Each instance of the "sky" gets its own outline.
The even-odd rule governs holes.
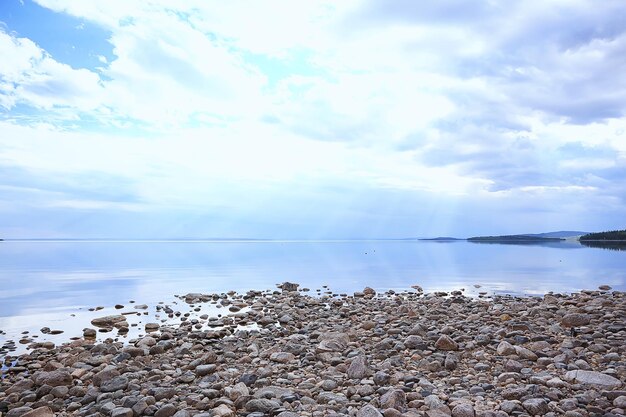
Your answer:
[[[626,227],[626,6],[622,0],[532,0],[517,2],[498,0],[381,1],[357,0],[297,2],[286,0],[245,1],[3,0],[0,4],[0,238],[151,238],[220,237],[333,239],[529,233],[559,230],[599,231]]]

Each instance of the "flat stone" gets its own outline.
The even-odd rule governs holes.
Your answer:
[[[61,370],[56,370],[54,371],[46,372],[42,372],[36,376],[35,381],[38,385],[48,385],[52,387],[59,386],[67,386],[72,385],[73,380],[71,375],[69,372]]]
[[[448,407],[443,407],[441,408],[427,410],[425,413],[427,417],[450,417],[451,413]]]
[[[583,384],[606,389],[614,389],[622,386],[622,382],[616,378],[596,371],[577,370],[573,370],[566,373],[564,377],[565,380],[570,382]]]
[[[320,342],[317,347],[317,352],[341,352],[346,349],[349,342],[349,337],[344,333],[339,333],[329,332],[331,333],[326,333],[320,336]]]
[[[467,403],[463,403],[456,405],[452,410],[452,417],[474,417],[475,415],[474,407],[471,404]]]
[[[54,412],[47,406],[43,406],[30,411],[29,411],[21,415],[21,417],[54,417]]]
[[[34,411],[29,407],[23,406],[21,407],[17,407],[12,409],[6,413],[6,417],[20,417],[29,412]]]
[[[112,410],[110,416],[113,417],[133,417],[133,410],[129,408],[128,408],[119,407]]]
[[[578,313],[572,313],[564,315],[561,320],[561,324],[565,327],[577,327],[587,325],[590,323],[590,316],[586,314]]]
[[[270,360],[274,362],[281,363],[287,363],[292,361],[296,358],[295,357],[292,353],[284,352],[275,352],[270,355]]]
[[[538,415],[542,416],[546,414],[549,410],[547,402],[545,400],[536,398],[532,398],[522,402],[522,406],[532,415]]]
[[[153,415],[156,417],[172,417],[177,411],[176,407],[171,404],[167,404],[163,406]]]
[[[128,378],[122,376],[118,376],[106,381],[101,384],[100,389],[103,392],[113,392],[126,389],[128,386]]]
[[[110,380],[120,375],[119,371],[115,367],[111,366],[107,366],[106,368],[99,372],[94,375],[92,379],[93,384],[98,387],[102,385],[102,383]]]
[[[359,417],[383,417],[381,413],[376,408],[371,405],[366,405],[366,406],[362,408],[357,412],[356,416]]]
[[[108,315],[110,316],[105,316],[97,318],[91,319],[91,324],[97,327],[102,328],[109,328],[118,326],[122,323],[126,323],[126,317],[122,315]],[[128,327],[127,323],[125,327]]]
[[[267,399],[257,398],[258,399],[253,399],[247,402],[245,406],[246,410],[250,412],[257,412],[268,413],[275,409],[280,408],[280,403],[272,400]]]

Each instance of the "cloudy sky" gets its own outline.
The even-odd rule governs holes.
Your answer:
[[[626,226],[626,7],[623,0],[544,0],[516,2],[495,0],[387,1],[355,0],[299,2],[284,0],[245,1],[3,0],[0,11],[0,237],[211,237],[354,238],[521,233],[568,229],[593,231]]]

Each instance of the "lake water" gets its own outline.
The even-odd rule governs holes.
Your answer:
[[[161,302],[175,302],[173,294],[225,292],[229,290],[276,289],[276,284],[286,281],[296,282],[315,291],[325,285],[337,293],[350,293],[368,286],[378,290],[404,290],[419,284],[426,291],[465,289],[466,294],[476,295],[481,291],[522,295],[539,295],[548,292],[574,292],[607,284],[618,290],[626,290],[626,252],[585,247],[575,242],[540,245],[510,245],[423,241],[242,242],[176,241],[5,241],[0,243],[0,331],[0,341],[18,337],[22,331],[36,332],[43,326],[65,329],[64,338],[79,336],[91,317],[115,312],[112,307],[117,303],[127,305],[130,300],[151,305]],[[100,312],[89,312],[89,307],[104,306]]]

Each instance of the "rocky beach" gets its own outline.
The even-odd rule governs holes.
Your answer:
[[[187,311],[166,305],[156,307],[168,320],[144,323],[137,337],[122,339],[132,328],[127,319],[145,306],[130,311],[120,304],[119,313],[94,318],[81,336],[62,344],[28,339],[28,352],[15,357],[5,348],[0,393],[0,417],[92,416],[131,417],[143,415],[161,417],[306,416],[409,417],[413,416],[446,417],[566,416],[575,417],[625,415],[626,398],[626,293],[603,286],[597,290],[568,294],[548,294],[542,297],[466,297],[463,291],[424,294],[418,285],[411,291],[378,293],[369,287],[353,294],[319,293],[313,296],[296,284],[284,283],[279,290],[213,294],[192,293],[179,297]],[[210,316],[201,310],[207,304],[223,306],[225,315]],[[42,333],[54,331],[44,327]]]

